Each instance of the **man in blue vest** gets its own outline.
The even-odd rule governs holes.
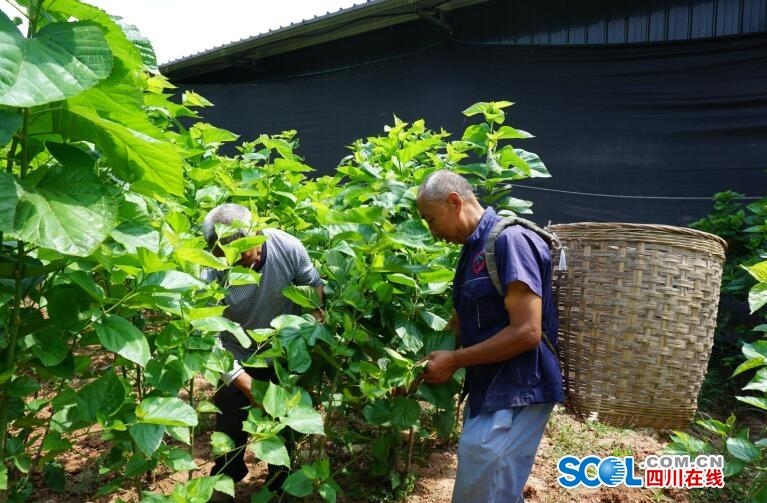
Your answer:
[[[487,238],[500,218],[491,207],[482,208],[467,180],[447,169],[430,174],[419,187],[417,208],[435,238],[463,245],[453,284],[453,315],[448,327],[456,333],[456,349],[435,351],[427,355],[428,365],[424,373],[424,381],[435,384],[448,381],[459,368],[466,368],[465,387],[468,399],[462,434],[458,446],[458,466],[452,502],[514,503],[523,501],[523,490],[530,473],[539,444],[555,403],[564,400],[561,373],[556,353],[557,318],[551,283],[552,271],[549,246],[537,233],[520,225],[509,226],[499,234],[495,244],[495,261],[503,295],[495,287],[488,272],[485,252]]]

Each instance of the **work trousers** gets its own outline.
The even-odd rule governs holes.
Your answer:
[[[453,503],[479,502],[486,503],[524,503],[523,490],[532,468],[536,453],[547,423],[554,407],[554,403],[541,403],[501,410],[472,417],[466,416],[457,450],[458,464],[452,500]]]
[[[223,474],[229,476],[235,483],[240,481],[247,475],[248,471],[244,458],[249,433],[243,431],[242,424],[247,419],[248,408],[251,404],[249,398],[234,385],[228,385],[220,388],[215,394],[214,403],[221,412],[216,419],[216,431],[224,433],[232,439],[236,449],[215,458],[214,466],[211,471],[211,475]],[[246,367],[246,372],[255,380],[278,383],[274,368],[258,368]],[[273,465],[268,465],[269,473],[267,480],[271,479],[273,475],[280,473],[272,487],[278,488],[287,475],[287,468]],[[293,444],[289,430],[285,428],[282,433],[289,456],[293,450]]]

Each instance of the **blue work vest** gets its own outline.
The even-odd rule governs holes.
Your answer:
[[[557,357],[542,339],[538,347],[504,362],[471,366],[466,369],[465,387],[468,394],[468,403],[471,416],[534,403],[564,401],[561,371]],[[503,300],[490,279],[485,262],[485,241],[500,217],[488,206],[476,228],[463,247],[453,284],[453,301],[460,323],[462,346],[468,347],[490,338],[509,324],[509,316]],[[505,229],[497,239],[495,257],[501,283],[504,287],[512,281],[524,281],[542,300],[542,328],[553,345],[557,346],[557,314],[551,286],[551,264],[549,246],[535,232],[518,225]]]

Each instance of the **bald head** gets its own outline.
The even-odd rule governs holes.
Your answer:
[[[420,186],[417,195],[417,199],[421,201],[445,201],[450,193],[457,193],[464,200],[470,200],[475,198],[472,187],[465,178],[447,169],[443,169],[435,172],[427,176]]]
[[[237,225],[238,231],[238,237],[244,236],[249,232],[252,220],[251,213],[246,207],[232,203],[225,203],[214,208],[207,214],[203,221],[202,227],[204,238],[211,247],[217,239],[215,227],[218,224],[223,224],[229,226]]]
[[[475,197],[471,186],[465,178],[449,170],[441,170],[428,175],[419,188],[416,203],[421,217],[426,221],[430,231],[435,238],[454,243],[464,243],[476,227],[483,213],[483,209]]]

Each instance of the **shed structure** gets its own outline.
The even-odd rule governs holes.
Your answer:
[[[684,225],[711,212],[713,194],[730,188],[754,199],[767,194],[767,0],[374,0],[165,64],[161,70],[174,84],[197,91],[216,105],[204,113],[206,120],[250,140],[259,134],[298,129],[302,157],[321,174],[332,172],[354,139],[380,134],[395,115],[409,122],[423,117],[433,130],[442,127],[458,137],[468,123],[460,111],[476,101],[509,100],[517,103],[508,113],[508,122],[537,136],[516,145],[539,154],[551,173],[551,179],[524,180],[515,186],[514,196],[533,201],[534,219],[539,222],[614,221]]]

